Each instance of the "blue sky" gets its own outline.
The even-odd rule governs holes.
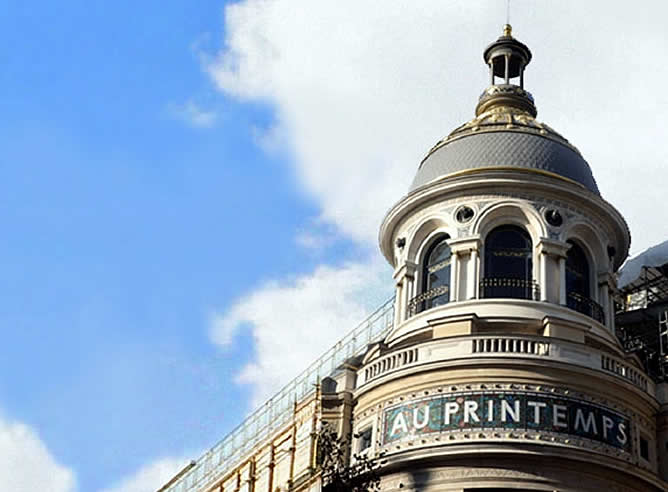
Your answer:
[[[480,53],[498,35],[505,18],[505,2],[388,2],[381,13],[374,2],[321,4],[289,0],[237,2],[231,10],[221,1],[96,1],[20,2],[8,0],[1,4],[0,83],[0,328],[5,346],[0,352],[0,448],[4,432],[14,439],[10,450],[21,458],[41,442],[40,460],[73,477],[52,490],[144,490],[136,474],[157,461],[192,459],[230,431],[253,405],[262,401],[390,294],[392,279],[375,246],[378,223],[391,203],[403,195],[424,152],[453,128],[471,118],[477,96],[487,81]],[[542,11],[517,1],[515,31],[535,52],[526,83],[536,97],[540,117],[565,135],[587,156],[603,193],[630,220],[635,254],[668,236],[661,201],[668,149],[659,147],[667,113],[654,110],[668,104],[663,87],[667,69],[660,64],[647,78],[613,72],[624,55],[634,70],[641,71],[668,48],[659,16],[635,11],[623,19],[610,7],[596,26],[590,23],[603,3],[548,2]],[[23,448],[20,429],[27,429],[35,439]],[[33,488],[28,472],[16,490]],[[280,344],[299,339],[292,348]]]
[[[293,237],[314,212],[314,206],[296,192],[294,180],[280,157],[268,157],[255,143],[253,129],[270,125],[272,114],[263,104],[240,104],[215,91],[206,73],[201,70],[197,50],[212,50],[221,42],[222,2],[61,2],[5,2],[0,20],[1,39],[0,104],[0,218],[3,239],[0,243],[0,322],[5,348],[0,355],[0,406],[7,418],[18,419],[34,428],[59,462],[76,470],[80,491],[105,487],[157,455],[199,453],[242,419],[249,389],[229,383],[236,368],[250,357],[252,341],[241,339],[235,352],[222,354],[208,339],[206,325],[210,310],[223,308],[262,278],[308,270],[316,258],[296,252]],[[176,113],[190,100],[218,115],[210,127],[193,126]]]

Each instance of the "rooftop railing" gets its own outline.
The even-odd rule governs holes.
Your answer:
[[[316,382],[325,377],[334,375],[342,364],[351,357],[362,355],[370,344],[379,341],[387,335],[393,326],[394,312],[394,299],[390,299],[361,323],[262,406],[251,414],[235,429],[195,462],[194,466],[187,471],[164,490],[164,492],[191,492],[206,484],[223,477],[244,455],[252,450],[255,445],[265,440],[290,420],[293,415],[294,404],[315,392]]]

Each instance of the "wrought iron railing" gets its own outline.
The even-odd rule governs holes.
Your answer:
[[[518,278],[496,277],[486,277],[481,280],[479,286],[480,298],[510,298],[532,300],[537,300],[539,297],[539,287],[537,281]]]
[[[394,316],[394,299],[390,299],[361,323],[262,406],[245,419],[241,424],[199,459],[192,468],[164,489],[165,492],[189,492],[200,489],[205,485],[222,478],[222,474],[226,473],[248,452],[257,444],[270,437],[272,433],[287,423],[293,415],[294,403],[302,400],[315,391],[315,386],[319,379],[334,375],[343,362],[350,358],[363,354],[367,349],[368,345],[384,338],[392,328]]]
[[[407,309],[407,316],[410,317],[433,307],[447,303],[449,298],[445,299],[436,305],[433,300],[441,296],[449,296],[449,285],[443,285],[431,289],[420,294],[409,301]]]
[[[603,309],[599,304],[592,300],[575,292],[569,292],[567,295],[567,307],[581,313],[586,315],[604,325],[604,313]]]

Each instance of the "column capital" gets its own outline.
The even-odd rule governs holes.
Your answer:
[[[597,276],[597,282],[599,286],[607,285],[609,289],[613,289],[616,287],[616,283],[615,278],[613,274],[609,272],[599,272]]]
[[[457,255],[464,254],[470,254],[471,251],[479,251],[481,246],[481,240],[479,235],[461,238],[451,239],[447,241],[452,253]]]
[[[404,277],[414,278],[418,265],[414,262],[407,260],[398,266],[393,273],[393,277],[397,283],[401,282]]]
[[[568,249],[572,246],[568,243],[543,237],[539,239],[537,246],[539,254],[543,254],[560,258],[566,258]]]

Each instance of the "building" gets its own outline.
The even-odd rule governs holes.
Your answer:
[[[172,492],[201,491],[244,492],[315,491],[321,488],[315,453],[317,429],[325,421],[344,435],[353,434],[352,452],[381,457],[382,491],[668,491],[668,383],[649,369],[648,359],[665,357],[659,335],[660,313],[655,324],[634,322],[633,306],[636,284],[628,292],[618,290],[616,273],[628,255],[630,236],[624,217],[600,195],[589,165],[573,145],[538,119],[533,97],[524,89],[524,72],[532,57],[529,48],[514,38],[508,25],[501,36],[483,52],[491,83],[477,103],[476,116],[433,147],[421,163],[409,192],[387,213],[380,230],[380,250],[394,269],[395,296],[202,458],[185,469],[160,490]],[[656,293],[656,283],[644,284],[647,292]],[[641,310],[660,308],[647,300]],[[651,332],[648,341],[643,339],[641,325]]]

